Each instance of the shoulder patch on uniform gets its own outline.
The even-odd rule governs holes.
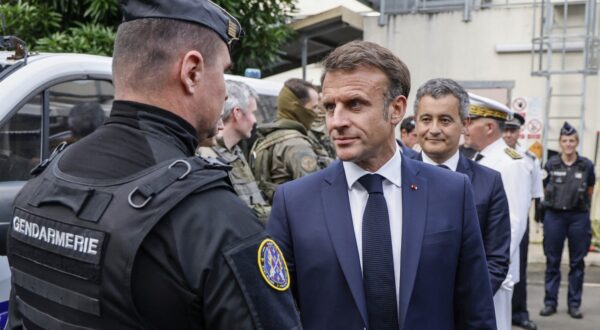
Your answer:
[[[300,162],[301,168],[307,172],[313,172],[317,170],[317,162],[315,158],[310,155],[306,155],[301,158]]]
[[[509,155],[511,158],[515,159],[519,159],[523,158],[519,152],[512,148],[508,147],[504,149],[505,153]]]
[[[258,265],[260,272],[266,283],[274,289],[280,291],[284,291],[288,289],[290,285],[290,278],[286,262],[281,251],[275,242],[271,239],[264,239],[261,243],[258,249]]]

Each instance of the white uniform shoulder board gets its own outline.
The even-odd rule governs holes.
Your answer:
[[[509,155],[511,158],[516,159],[521,159],[522,157],[520,153],[514,149],[509,147],[508,147],[504,149],[505,153]]]
[[[535,154],[528,150],[529,151],[526,151],[525,155],[529,156],[532,160],[536,160],[537,158],[537,156]]]

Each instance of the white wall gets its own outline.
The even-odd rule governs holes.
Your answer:
[[[364,17],[364,39],[378,43],[390,49],[408,65],[412,76],[412,88],[409,100],[409,112],[412,112],[413,98],[419,86],[431,78],[444,77],[462,81],[514,81],[515,85],[511,96],[538,97],[544,100],[546,81],[544,77],[531,77],[531,63],[532,57],[530,52],[514,53],[497,53],[496,46],[510,44],[530,44],[533,36],[533,8],[529,5],[521,5],[513,7],[509,6],[491,8],[472,12],[472,21],[463,23],[463,11],[456,11],[433,14],[411,14],[390,16],[385,26],[379,26],[379,17]],[[596,132],[600,129],[600,116],[597,109],[600,104],[600,96],[597,76],[592,76],[587,79],[588,85],[587,92],[588,98],[585,121],[586,127],[583,148],[583,155],[593,159]],[[554,86],[568,92],[579,89],[580,79],[562,77]],[[555,103],[552,112],[566,113],[579,111],[578,106]],[[556,122],[550,129],[550,136],[558,135]],[[549,143],[549,148],[558,149],[556,143]]]

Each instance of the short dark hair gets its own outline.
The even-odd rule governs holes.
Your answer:
[[[497,123],[498,127],[500,131],[504,131],[506,127],[506,121],[501,119],[493,118],[490,119],[494,119]]]
[[[321,85],[327,72],[340,70],[345,71],[353,71],[361,67],[373,67],[382,71],[388,77],[388,89],[386,97],[386,101],[390,101],[401,95],[408,97],[410,90],[410,73],[408,67],[396,56],[388,49],[372,42],[364,41],[353,41],[337,48],[326,57],[322,63],[324,70],[321,79]]]
[[[68,121],[69,127],[74,138],[81,138],[91,133],[104,123],[106,116],[100,104],[96,102],[83,102],[75,105],[69,112]]]
[[[468,118],[469,106],[469,96],[462,86],[461,86],[454,80],[443,78],[436,78],[428,81],[420,87],[417,91],[414,107],[415,115],[417,112],[421,98],[428,95],[436,99],[448,95],[452,95],[458,99],[459,103],[459,118],[464,121]]]
[[[415,118],[414,116],[410,116],[403,119],[400,126],[401,131],[404,130],[408,133],[411,133],[415,128]]]
[[[166,71],[162,68],[172,64],[174,59],[192,49],[198,50],[202,55],[206,65],[211,65],[216,55],[218,45],[223,42],[217,33],[200,25],[179,20],[160,18],[144,18],[122,23],[118,29],[115,40],[113,54],[113,76],[116,87],[122,82],[135,89],[137,85],[144,89],[160,86],[165,80]]]
[[[292,78],[287,80],[284,84],[287,88],[291,90],[294,95],[305,105],[310,99],[309,89],[315,90],[318,93],[318,88],[311,83],[305,80],[297,78]]]

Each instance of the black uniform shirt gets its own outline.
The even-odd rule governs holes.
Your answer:
[[[262,226],[248,208],[229,190],[218,188],[188,196],[162,219],[144,240],[134,262],[132,278],[132,293],[135,306],[149,327],[168,329],[240,329],[253,328],[247,304],[235,279],[222,254],[222,249],[229,244],[262,231]],[[86,178],[109,179],[121,178],[135,173],[167,159],[188,157],[193,155],[197,145],[197,139],[195,129],[180,117],[161,109],[133,102],[115,101],[111,115],[105,124],[89,136],[69,147],[71,152],[64,154],[59,163],[60,169],[68,174]]]
[[[588,194],[588,189],[594,186],[596,180],[593,163],[588,159],[579,155],[573,164],[569,165],[565,164],[559,154],[551,157],[544,166],[545,176],[543,183],[545,188],[545,203],[548,207],[559,210],[572,210],[589,211],[590,205],[590,197]]]
[[[587,187],[592,187],[595,185],[596,179],[594,170],[594,166],[591,160],[585,157],[578,155],[576,160],[573,164],[569,165],[565,164],[559,154],[553,156],[546,162],[545,169],[547,173],[543,181],[544,186],[547,185],[551,177],[552,173],[550,173],[552,167],[557,165],[566,170],[576,167],[581,164],[585,167],[587,174]]]

